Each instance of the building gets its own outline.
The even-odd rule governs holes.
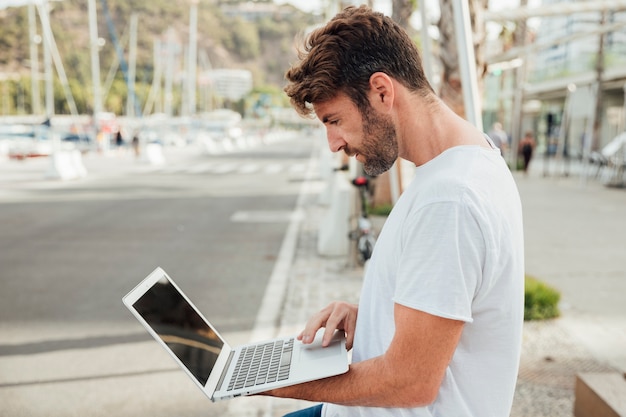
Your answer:
[[[626,2],[618,0],[611,2],[611,8],[603,14],[600,9],[605,2],[543,0],[542,5],[534,9],[519,9],[517,15],[509,14],[508,18],[526,18],[537,15],[532,36],[525,47],[518,48],[512,54],[500,53],[502,60],[491,59],[490,73],[486,81],[485,107],[487,122],[500,119],[511,132],[518,110],[521,117],[519,135],[526,130],[534,131],[540,144],[539,151],[551,154],[565,152],[570,157],[581,157],[601,148],[626,129],[626,109],[624,97],[626,93]],[[600,136],[596,142],[592,141],[594,120],[596,113],[596,94],[599,77],[601,81]],[[522,92],[521,108],[515,108],[515,98]],[[603,65],[598,65],[598,56],[603,56]],[[521,73],[525,81],[520,86],[519,77]],[[602,48],[599,43],[604,32]]]

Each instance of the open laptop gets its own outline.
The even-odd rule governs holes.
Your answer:
[[[123,302],[154,338],[158,341],[208,397],[213,401],[260,393],[268,390],[310,381],[344,373],[348,370],[348,359],[343,332],[336,332],[332,342],[328,347],[321,347],[321,330],[313,344],[305,345],[293,337],[231,347],[166,273],[163,269],[157,268],[123,298]]]

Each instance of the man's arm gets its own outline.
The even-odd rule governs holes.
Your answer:
[[[446,370],[458,343],[463,327],[464,322],[442,318],[397,304],[394,307],[395,334],[387,351],[381,356],[351,365],[349,372],[338,376],[271,391],[268,395],[355,406],[390,407],[416,407],[430,404],[435,400]],[[307,325],[304,334],[314,327]]]

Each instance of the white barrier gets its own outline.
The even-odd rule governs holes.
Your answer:
[[[53,152],[50,156],[50,164],[45,178],[67,180],[82,178],[87,176],[87,171],[82,161],[82,154],[77,150],[72,150],[70,151],[59,151]]]
[[[347,256],[349,251],[349,229],[350,223],[352,194],[353,190],[344,173],[340,172],[336,172],[333,176],[332,180],[334,184],[332,191],[332,195],[327,215],[323,216],[323,219],[320,224],[318,238],[318,253],[323,256]]]
[[[0,140],[0,160],[7,159],[9,159],[9,141],[7,140]]]
[[[165,159],[163,155],[162,145],[155,143],[150,143],[145,146],[145,152],[143,152],[144,157],[144,161],[150,164],[155,165],[161,165],[165,163]]]
[[[334,168],[339,163],[336,154],[333,154],[324,140],[320,147],[319,162],[319,174],[326,184],[324,190],[320,193],[318,203],[325,206],[331,203],[330,202],[333,194],[334,186]]]

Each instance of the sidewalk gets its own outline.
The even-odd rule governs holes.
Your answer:
[[[624,262],[626,250],[626,190],[606,187],[594,180],[583,183],[577,175],[544,177],[540,163],[536,163],[528,177],[515,173],[524,207],[526,242],[527,273],[559,289],[562,295],[561,317],[555,320],[525,323],[521,367],[511,417],[548,417],[573,415],[575,374],[582,372],[626,371],[626,266]],[[317,231],[327,209],[318,204],[318,194],[308,194],[302,203],[305,214],[301,223],[293,263],[290,269],[279,334],[296,334],[309,316],[333,300],[358,301],[363,269],[348,266],[347,258],[324,258],[317,255]],[[311,405],[301,401],[256,397],[239,399],[230,403],[229,415],[279,417],[288,412]]]

